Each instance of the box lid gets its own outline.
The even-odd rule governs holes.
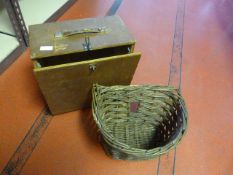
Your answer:
[[[135,43],[134,39],[119,16],[110,16],[106,17],[90,18],[85,19],[65,21],[63,22],[47,23],[29,26],[29,33],[30,47],[31,59],[37,59],[52,56],[61,55],[78,52],[83,52],[89,50],[94,50],[125,45],[131,45]]]

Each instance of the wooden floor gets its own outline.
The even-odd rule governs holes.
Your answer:
[[[3,174],[15,174],[20,173],[24,175],[48,175],[52,174],[83,175],[153,175],[157,174],[165,175],[169,174],[186,175],[231,175],[233,171],[233,47],[233,2],[229,0],[140,0],[130,1],[124,0],[116,13],[121,16],[137,40],[136,50],[142,52],[142,57],[134,77],[132,84],[161,84],[166,85],[171,74],[175,76],[174,82],[181,80],[181,88],[187,104],[189,115],[189,126],[187,134],[176,149],[176,155],[174,150],[161,157],[158,172],[158,159],[133,162],[113,160],[106,156],[96,139],[90,124],[91,114],[89,110],[83,111],[76,111],[52,117],[45,112],[45,103],[39,89],[32,72],[32,64],[27,49],[0,77],[0,167]],[[78,0],[58,21],[88,17],[105,16],[115,0]],[[171,58],[173,60],[177,69],[170,71]],[[182,9],[185,1],[185,14]]]

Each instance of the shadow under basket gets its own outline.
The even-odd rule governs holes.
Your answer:
[[[168,86],[142,85],[120,86],[112,86],[108,87],[95,84],[93,87],[93,100],[92,104],[93,116],[100,130],[102,138],[102,145],[107,155],[115,159],[130,160],[142,160],[151,159],[167,152],[178,144],[181,140],[186,131],[187,125],[187,113],[184,100],[178,90],[172,87]]]

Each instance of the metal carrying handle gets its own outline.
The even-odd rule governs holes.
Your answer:
[[[97,28],[85,28],[80,30],[66,31],[59,31],[55,32],[54,37],[57,38],[68,37],[73,35],[84,34],[90,34],[97,33],[101,33],[106,31],[106,28],[104,27],[99,27]]]

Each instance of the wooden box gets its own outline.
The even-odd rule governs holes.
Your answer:
[[[44,96],[52,114],[58,114],[91,106],[91,91],[93,83],[98,83],[104,85],[128,85],[131,81],[139,60],[140,58],[140,53],[133,53],[135,42],[133,37],[128,30],[119,16],[111,16],[107,17],[92,18],[84,19],[35,25],[29,26],[30,52],[34,67],[34,72],[40,88]]]

